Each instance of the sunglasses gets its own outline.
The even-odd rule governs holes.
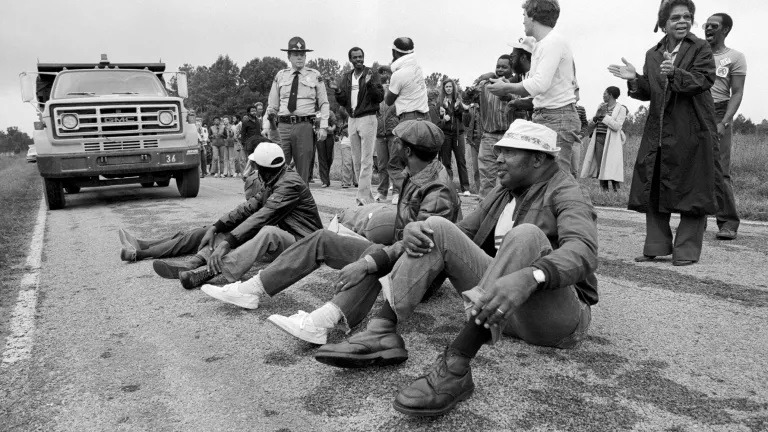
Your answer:
[[[675,14],[677,15],[672,15],[669,17],[669,21],[672,22],[679,22],[681,21],[692,22],[693,18],[694,17],[690,14],[681,14],[683,15]]]
[[[709,29],[716,30],[720,28],[721,27],[720,24],[716,23],[705,23],[704,25],[704,29]]]

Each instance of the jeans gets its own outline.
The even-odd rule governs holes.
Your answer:
[[[399,194],[400,192],[405,175],[403,170],[405,169],[406,162],[402,155],[402,148],[399,138],[391,136],[379,137],[376,140],[376,152],[378,156],[378,170],[380,181],[377,191],[384,197],[387,197],[389,186],[391,181],[393,189],[393,194]]]
[[[326,185],[330,185],[330,169],[332,165],[334,156],[334,139],[331,133],[326,139],[317,143],[317,151],[319,176],[322,184]]]
[[[391,245],[396,241],[395,234],[395,226],[397,215],[397,211],[396,206],[389,205],[388,203],[372,203],[367,205],[361,206],[350,207],[341,211],[338,216],[338,220],[341,224],[374,243],[385,245]]]
[[[465,134],[462,133],[458,135],[444,134],[444,138],[440,153],[440,158],[448,173],[451,180],[453,181],[452,158],[452,153],[456,156],[457,168],[460,182],[461,192],[469,189],[469,181],[467,172],[465,151]]]
[[[356,184],[356,179],[353,161],[352,151],[349,137],[343,137],[340,142],[342,165],[341,173],[342,177],[342,187],[349,187]]]
[[[557,161],[563,171],[570,173],[576,178],[576,167],[571,165],[571,158],[573,143],[578,140],[578,134],[581,128],[581,124],[574,104],[570,104],[559,108],[551,109],[535,109],[532,119],[534,123],[545,125],[557,133],[557,145],[560,149],[557,157]]]
[[[231,177],[234,176],[235,172],[234,160],[235,156],[234,146],[226,146],[220,148],[221,154],[224,164],[225,170],[224,174]]]
[[[340,269],[370,253],[384,247],[364,239],[339,235],[326,229],[321,229],[306,237],[285,250],[279,257],[258,274],[268,295],[273,296],[295,284],[321,266],[323,263],[334,269]],[[347,290],[335,294],[331,301],[342,311],[346,331],[355,326],[365,318],[372,307],[381,289],[381,285],[375,275],[367,275],[359,284]]]
[[[740,223],[740,219],[737,212],[730,171],[731,159],[732,137],[732,128],[728,127],[720,138],[719,153],[719,166],[716,162],[716,175],[722,175],[722,186],[715,191],[718,198],[718,208],[716,215],[718,228],[725,228],[733,231],[737,231]],[[716,122],[720,122],[725,114],[727,107],[727,101],[715,104],[715,110]]]
[[[496,157],[493,151],[493,146],[503,137],[503,133],[496,133],[484,132],[481,139],[478,154],[478,158],[480,181],[480,187],[477,192],[481,199],[485,197],[495,187],[497,179],[497,174]]]
[[[207,230],[207,226],[186,231],[180,231],[172,236],[154,240],[145,240],[137,239],[140,247],[137,251],[136,256],[137,260],[175,257],[179,256],[192,254],[196,253],[201,242]]]
[[[295,124],[283,123],[278,123],[279,142],[284,154],[286,166],[290,166],[291,162],[294,161],[296,170],[305,182],[309,181],[311,173],[314,154],[314,131],[312,123],[308,122],[300,122]]]
[[[373,202],[373,196],[371,192],[371,187],[373,160],[373,156],[378,122],[376,116],[372,114],[357,118],[349,118],[348,128],[353,157],[353,161],[355,172],[359,174],[358,181],[358,190],[356,199],[358,203],[367,204]]]
[[[536,260],[552,251],[548,238],[539,228],[531,224],[522,224],[509,231],[504,238],[495,257],[489,256],[454,224],[443,218],[432,216],[425,222],[434,232],[433,236],[434,246],[431,252],[416,258],[404,254],[398,261],[389,277],[389,288],[385,290],[385,296],[401,323],[410,316],[435,277],[444,271],[465,302],[465,310],[469,309],[495,281],[501,277],[530,266]],[[590,307],[579,300],[574,286],[550,290],[536,290],[501,326],[503,333],[536,345],[570,348],[578,344],[585,335],[591,318]],[[495,333],[494,340],[500,336]]]
[[[223,169],[223,160],[222,160],[226,153],[226,146],[213,146],[212,149],[213,153],[211,170],[209,171],[213,174],[222,174],[223,172],[222,167]]]

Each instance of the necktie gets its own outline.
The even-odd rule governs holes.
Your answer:
[[[293,113],[296,109],[297,105],[297,98],[299,79],[299,71],[295,71],[294,76],[291,87],[289,99],[288,104],[288,108],[289,112]]]

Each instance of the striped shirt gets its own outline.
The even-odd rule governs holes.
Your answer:
[[[488,81],[484,81],[479,84],[480,90],[479,100],[480,114],[483,130],[486,132],[495,132],[502,133],[506,131],[510,124],[508,117],[508,112],[507,103],[503,101],[498,97],[492,94],[487,88]]]

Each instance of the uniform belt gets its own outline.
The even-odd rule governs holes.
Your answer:
[[[314,121],[315,117],[314,115],[302,116],[298,116],[292,115],[286,116],[282,115],[278,117],[278,122],[283,123],[294,124],[302,122],[310,122]]]

